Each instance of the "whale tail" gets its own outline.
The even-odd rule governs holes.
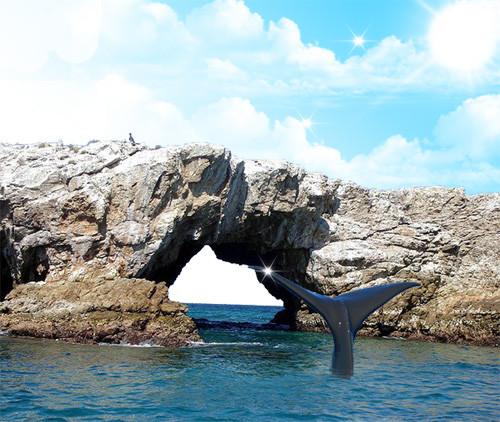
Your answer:
[[[332,361],[332,369],[336,375],[349,378],[353,372],[353,342],[363,322],[369,315],[398,294],[410,288],[419,286],[419,283],[411,282],[400,282],[366,288],[346,293],[333,298],[310,291],[294,283],[280,275],[260,267],[250,266],[250,268],[263,273],[301,299],[324,318],[333,336],[335,346]]]

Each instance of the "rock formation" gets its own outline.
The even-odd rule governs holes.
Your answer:
[[[500,290],[500,194],[466,195],[462,189],[428,188],[416,188],[387,191],[366,190],[350,183],[333,181],[338,207],[334,215],[325,217],[330,227],[329,244],[312,252],[308,265],[305,283],[323,294],[336,295],[354,288],[388,282],[418,281],[423,287],[413,289],[407,298],[396,299],[379,310],[377,315],[367,320],[360,334],[409,336],[413,338],[498,345],[499,338]],[[314,330],[322,326],[322,321],[302,307],[298,312],[298,327]]]
[[[183,346],[193,341],[200,341],[195,324],[186,314],[186,306],[168,300],[166,283],[155,283],[147,280],[114,278],[111,282],[105,279],[81,280],[70,283],[63,281],[47,283],[43,281],[22,284],[12,291],[7,302],[0,303],[0,311],[11,312],[3,322],[3,328],[15,335],[24,335],[88,343],[100,342],[118,344],[148,344],[166,346]]]
[[[363,333],[487,344],[498,344],[498,327],[500,274],[496,260],[500,253],[500,194],[466,195],[461,189],[421,188],[387,191],[366,190],[355,185],[310,173],[283,161],[242,161],[222,147],[196,144],[153,150],[123,142],[93,142],[84,147],[40,144],[32,146],[0,145],[0,246],[1,250],[0,307],[0,328],[19,334],[67,338],[81,341],[142,342],[147,340],[166,345],[180,345],[200,340],[192,322],[185,314],[185,307],[167,300],[168,289],[188,260],[208,243],[219,258],[232,263],[255,265],[275,260],[275,268],[287,268],[287,277],[323,294],[336,295],[362,286],[413,279],[423,284],[383,307],[367,321]],[[265,279],[263,283],[274,296],[284,299],[286,309],[275,318],[301,330],[324,330],[321,320],[287,292]]]

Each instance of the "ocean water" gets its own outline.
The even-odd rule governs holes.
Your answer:
[[[385,339],[357,338],[355,346],[355,374],[350,380],[334,378],[329,370],[332,342],[329,334],[247,329],[223,329],[214,328],[201,331],[205,344],[179,349],[71,344],[54,341],[0,336],[0,421],[137,421],[150,420],[201,421],[500,421],[500,358],[498,349],[490,348]],[[215,305],[190,305],[190,314],[197,318],[224,321],[266,323],[279,308]]]

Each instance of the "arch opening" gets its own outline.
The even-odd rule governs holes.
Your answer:
[[[259,281],[255,272],[245,266],[233,264],[218,259],[212,249],[207,245],[202,248],[184,267],[174,283],[169,290],[169,299],[185,303],[228,304],[234,305],[283,306],[283,302],[271,295]]]
[[[232,264],[217,258],[216,254],[210,246],[206,245],[187,263],[174,283],[169,289],[169,299],[189,305],[188,315],[193,318],[198,328],[235,331],[244,330],[288,330],[290,325],[270,323],[277,312],[283,311],[283,301],[272,296],[259,280],[255,271],[244,265]]]
[[[45,281],[47,275],[49,271],[50,264],[49,263],[49,258],[45,247],[37,247],[31,248],[22,251],[22,264],[20,270],[20,277],[21,283],[26,283],[34,281]]]
[[[186,265],[195,256],[206,246],[210,247],[217,259],[229,264],[237,264],[245,267],[249,265],[259,266],[272,264],[274,269],[282,271],[288,277],[302,283],[305,278],[306,270],[310,255],[310,249],[282,249],[269,246],[257,246],[249,242],[206,242],[189,240],[184,242],[179,246],[170,245],[158,249],[145,266],[136,275],[157,282],[166,282],[171,292],[177,290],[173,286]],[[298,301],[295,296],[269,278],[246,268],[244,269],[253,272],[254,276],[271,296],[283,302],[283,308],[276,308],[276,313],[272,315],[268,322],[289,327],[295,330],[295,314]],[[207,278],[211,268],[202,268],[201,277]],[[174,295],[171,299],[189,304],[189,300],[178,299]],[[198,298],[199,303],[207,302]],[[207,288],[211,284],[208,279]],[[226,299],[225,303],[232,303]]]

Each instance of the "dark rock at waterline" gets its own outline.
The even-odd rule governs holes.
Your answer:
[[[194,319],[195,325],[200,329],[232,330],[236,331],[243,330],[258,330],[281,331],[286,331],[290,330],[290,326],[285,324],[267,323],[262,324],[249,322],[239,322],[210,320],[203,318]]]
[[[127,299],[141,282],[172,284],[187,261],[208,243],[220,258],[229,262],[253,265],[275,261],[275,268],[286,270],[285,276],[311,290],[333,296],[358,288],[397,281],[416,281],[423,284],[388,303],[367,320],[360,334],[406,337],[481,344],[499,344],[500,285],[500,194],[466,195],[462,189],[418,188],[387,191],[367,190],[356,185],[307,172],[283,161],[242,161],[222,147],[197,144],[154,150],[119,142],[95,142],[81,148],[58,145],[0,145],[0,297],[1,303],[0,328],[21,334],[95,341],[108,337],[113,342],[143,331],[146,338],[166,325],[165,343],[180,344],[197,335],[195,325],[188,317],[183,318],[188,335],[172,321],[158,320],[158,325],[132,322],[135,312],[105,305],[101,311],[78,311],[87,299],[74,293],[98,282],[110,288],[121,280],[137,280],[116,294],[116,299]],[[284,300],[286,310],[276,321],[300,330],[326,331],[322,318],[267,278],[263,284],[275,296]],[[66,307],[50,305],[42,298],[58,291],[60,302],[74,304]],[[139,312],[152,320],[163,315],[152,306],[153,311]],[[186,314],[181,306],[175,315]],[[28,288],[28,282],[43,282]]]

